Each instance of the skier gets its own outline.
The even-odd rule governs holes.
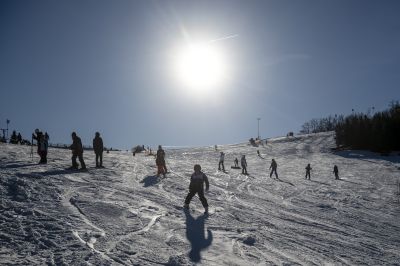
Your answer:
[[[246,155],[242,155],[241,159],[242,173],[243,174],[248,175],[247,168],[247,162],[245,156]]]
[[[103,141],[101,137],[99,132],[97,132],[95,133],[95,137],[93,140],[93,148],[95,153],[96,161],[96,168],[101,168],[103,167],[102,162],[103,152],[104,148],[103,145]],[[100,163],[98,162],[99,160],[100,158]]]
[[[46,164],[47,162],[48,141],[49,138],[46,132],[45,136],[39,129],[35,129],[35,133],[32,134],[32,139],[36,140],[37,142],[37,153],[39,154],[40,158],[39,164]]]
[[[272,174],[275,173],[276,179],[278,179],[277,168],[277,164],[275,160],[273,158],[269,169],[272,169],[270,173],[270,178],[272,178]]]
[[[310,181],[310,172],[312,169],[310,165],[311,164],[308,164],[305,169],[306,169],[306,174],[305,179],[307,179],[307,176]]]
[[[186,209],[190,208],[189,207],[190,202],[194,195],[197,193],[202,204],[205,210],[204,213],[208,215],[208,205],[207,200],[204,195],[204,182],[206,185],[206,191],[210,190],[209,189],[209,184],[207,176],[201,171],[201,166],[197,164],[193,166],[195,172],[191,175],[191,179],[189,187],[189,192],[186,197],[184,205],[185,210]]]
[[[158,148],[156,156],[156,164],[158,169],[157,174],[158,177],[162,172],[164,178],[167,171],[165,160],[165,151],[163,150],[161,145],[159,145]]]
[[[239,168],[238,164],[238,160],[236,157],[234,161],[234,166],[235,168]]]
[[[73,142],[70,148],[72,151],[72,167],[69,168],[72,169],[78,169],[78,165],[76,161],[77,156],[79,160],[81,165],[81,169],[84,170],[87,168],[83,159],[83,148],[81,140],[76,134],[75,132],[71,132],[73,133],[71,134]]]
[[[333,173],[335,174],[335,178],[336,180],[341,179],[339,177],[339,173],[338,166],[336,165],[334,165]]]
[[[225,154],[221,151],[220,153],[220,157],[218,166],[218,170],[221,170],[221,164],[222,166],[222,171],[225,172],[224,163],[224,158]]]

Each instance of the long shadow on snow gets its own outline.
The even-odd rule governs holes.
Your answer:
[[[154,186],[155,185],[160,181],[159,176],[158,178],[155,174],[155,176],[149,176],[145,177],[141,182],[140,180],[140,183],[144,183],[144,187]]]
[[[291,185],[292,186],[296,186],[294,184],[288,181],[285,181],[281,179],[277,178],[276,180],[279,182],[285,183]]]
[[[13,163],[15,164],[8,164],[0,166],[0,169],[16,168],[26,167],[31,166],[35,166],[39,164],[35,163],[31,163],[25,164],[27,163],[19,164]]]
[[[51,176],[67,174],[76,173],[83,173],[82,171],[76,170],[69,170],[61,169],[58,169],[54,170],[50,170],[42,172],[32,172],[28,174],[24,173],[17,173],[16,175],[19,177],[37,177],[35,178],[42,176]]]
[[[195,219],[191,214],[189,210],[185,210],[186,220],[186,238],[190,241],[191,245],[191,250],[189,253],[189,257],[192,262],[201,262],[201,250],[205,249],[210,246],[213,240],[213,236],[211,230],[207,229],[207,238],[205,237],[204,226],[205,221],[208,215],[201,215]]]

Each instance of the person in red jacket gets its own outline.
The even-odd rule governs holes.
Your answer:
[[[205,210],[205,214],[209,213],[208,212],[208,204],[207,200],[204,195],[204,182],[206,185],[206,191],[210,190],[209,189],[209,184],[207,176],[201,171],[201,166],[197,163],[194,167],[195,172],[191,175],[191,179],[189,187],[189,192],[186,197],[185,201],[184,208],[188,209],[189,207],[190,202],[194,195],[197,193],[202,204]]]

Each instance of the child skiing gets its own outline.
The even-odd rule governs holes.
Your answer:
[[[243,174],[248,175],[247,168],[247,162],[245,156],[246,155],[242,155],[241,159],[242,173]]]
[[[269,169],[272,169],[270,173],[270,177],[271,179],[274,172],[277,180],[278,179],[277,168],[277,164],[275,160],[273,158]]]
[[[220,157],[219,161],[218,170],[221,170],[221,165],[222,167],[222,171],[225,172],[224,163],[224,158],[225,154],[221,151],[220,153]]]
[[[308,176],[308,180],[310,180],[310,172],[312,169],[310,165],[311,164],[308,164],[305,169],[306,169],[306,174],[305,178],[306,180]]]
[[[204,187],[203,183],[207,184],[206,185],[206,191],[210,190],[209,189],[209,184],[207,176],[202,172],[201,171],[201,166],[197,164],[193,167],[195,172],[191,175],[191,180],[189,188],[189,192],[186,197],[184,207],[186,209],[190,208],[189,207],[190,202],[194,195],[197,193],[202,204],[205,210],[204,214],[208,214],[208,204],[206,199],[204,195]]]
[[[339,173],[338,166],[336,165],[334,165],[333,173],[335,174],[335,180],[341,179],[339,177]]]
[[[234,161],[234,166],[235,168],[239,168],[238,161],[238,160],[236,157]]]

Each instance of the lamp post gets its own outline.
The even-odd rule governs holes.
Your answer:
[[[6,120],[7,128],[7,139],[8,137],[8,126],[10,122],[10,120],[8,119]]]
[[[259,128],[259,122],[261,119],[262,118],[257,118],[258,122],[258,139],[260,139]]]

